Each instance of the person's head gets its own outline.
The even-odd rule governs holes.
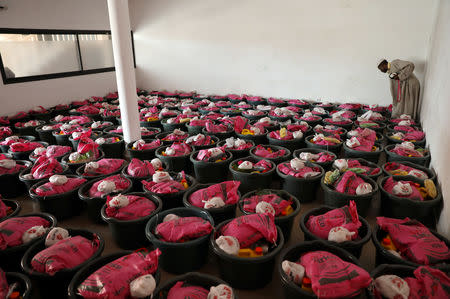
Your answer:
[[[381,72],[386,73],[388,70],[388,61],[386,59],[382,59],[382,61],[378,64],[378,68]]]

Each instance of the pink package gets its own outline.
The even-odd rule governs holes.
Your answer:
[[[207,121],[208,120],[202,119],[194,119],[189,122],[189,126],[205,126]]]
[[[408,157],[423,157],[423,154],[420,152],[416,150],[412,149],[410,149],[397,145],[391,150],[390,151],[398,155]]]
[[[0,267],[0,298],[7,298],[7,295],[9,291],[9,288],[5,273]]]
[[[296,170],[291,167],[289,162],[287,163],[279,163],[278,168],[283,174],[291,176],[298,178],[305,178],[307,177],[319,175],[321,172],[320,168],[316,167],[310,167],[306,166],[300,169],[301,170]]]
[[[81,133],[76,137],[72,139],[74,140],[80,140],[84,138],[90,138],[92,135],[92,129],[90,128],[88,130],[78,131]]]
[[[446,244],[431,233],[428,228],[418,221],[407,218],[403,219],[396,219],[384,217],[377,217],[377,223],[381,229],[389,233],[394,244],[403,256],[407,257],[411,261],[419,264],[426,265],[435,264],[450,260],[450,251]]]
[[[275,225],[273,214],[252,214],[250,215],[246,215],[235,218],[222,227],[220,234],[224,236],[232,236],[238,239],[241,248],[247,248],[259,240],[265,238],[269,243],[275,244],[277,239],[277,229]]]
[[[91,105],[86,105],[79,107],[76,111],[83,114],[97,114],[99,113],[99,109]]]
[[[256,156],[259,156],[265,158],[275,158],[284,156],[286,153],[286,151],[282,149],[273,151],[271,147],[265,148],[265,147],[261,145],[257,145],[253,152]],[[271,151],[268,150],[271,149]]]
[[[400,126],[396,125],[395,127],[394,125],[394,130],[397,131],[408,132],[415,131],[415,129],[413,127],[409,126]]]
[[[224,133],[229,131],[229,129],[227,125],[222,124],[216,125],[211,122],[207,122],[205,126],[206,127],[206,131],[212,133]]]
[[[311,233],[320,238],[326,240],[328,239],[329,232],[332,228],[337,227],[343,227],[350,231],[356,233],[351,237],[354,241],[358,236],[358,230],[362,225],[359,219],[356,205],[354,201],[350,201],[350,205],[345,206],[331,210],[321,215],[314,216],[310,216],[307,221],[306,226],[310,231]]]
[[[187,133],[181,135],[173,134],[175,133],[171,133],[169,134],[163,138],[162,139],[162,140],[167,141],[181,141],[185,139],[190,135]]]
[[[332,155],[324,152],[318,153],[319,157],[316,161],[316,162],[323,163],[332,161],[336,158]]]
[[[325,121],[323,122],[332,124],[337,125],[343,125],[350,124],[353,122],[349,119],[345,119],[345,118],[339,121],[335,121],[331,118],[327,118],[323,120]]]
[[[17,163],[14,168],[9,169],[4,167],[0,167],[0,175],[7,174],[14,174],[19,172],[26,168],[26,166],[21,164],[19,164]],[[0,160],[4,160],[2,159],[0,158]]]
[[[87,181],[86,179],[78,178],[68,178],[68,180],[65,184],[61,185],[55,185],[50,182],[48,182],[39,186],[34,190],[33,190],[37,195],[42,197],[51,196],[59,194],[62,194],[73,190],[77,188]]]
[[[211,137],[212,136],[206,135],[200,135],[204,137],[197,138],[197,140],[189,140],[189,138],[185,141],[188,145],[193,146],[200,146],[209,145],[213,143],[215,143],[214,142]]]
[[[138,160],[140,159],[133,158],[129,164],[127,168],[127,172],[130,176],[137,177],[145,177],[152,176],[155,172],[155,168],[154,170],[153,166],[150,161],[144,160],[145,161]]]
[[[12,135],[13,133],[11,129],[11,128],[3,126],[1,127],[0,128],[0,139],[3,139]]]
[[[0,196],[0,219],[1,219],[7,216],[8,207],[5,204],[2,199],[1,194]]]
[[[71,269],[81,264],[90,258],[97,250],[99,246],[99,241],[96,237],[93,242],[81,236],[73,236],[59,241],[55,244],[41,251],[34,256],[31,261],[31,266],[35,271],[52,275],[64,269]]]
[[[153,274],[157,271],[158,265],[158,258],[161,253],[159,249],[149,252],[141,251],[132,253],[119,258],[111,262],[97,270],[92,274],[83,282],[77,288],[78,292],[83,298],[90,299],[110,298],[121,299],[130,298],[130,282],[138,277],[149,274]]]
[[[247,212],[254,213],[256,212],[256,207],[258,203],[263,201],[271,204],[275,211],[275,216],[280,216],[285,209],[289,206],[293,204],[293,200],[286,200],[276,194],[272,193],[270,194],[255,195],[245,198],[242,202],[243,210]]]
[[[37,142],[17,142],[19,143],[14,143],[10,145],[10,150],[13,152],[21,152],[32,151],[37,148],[39,147],[43,147],[43,145]]]
[[[98,157],[99,156],[98,145],[92,139],[88,138],[83,138],[81,139],[80,140],[77,148],[77,152],[81,154],[86,154],[84,153],[92,152],[94,155],[94,157]]]
[[[361,104],[357,103],[345,103],[338,106],[341,109],[359,109],[363,106]]]
[[[173,149],[176,152],[173,154],[169,156],[182,156],[190,154],[191,152],[192,151],[190,146],[183,142],[174,142],[169,148]]]
[[[4,250],[9,247],[13,247],[17,246],[22,245],[22,238],[24,233],[29,229],[35,226],[42,226],[46,228],[50,226],[50,222],[43,218],[38,216],[29,216],[27,217],[16,217],[10,218],[5,220],[0,223],[0,250]]]
[[[421,131],[417,130],[413,131],[411,131],[406,133],[404,139],[406,141],[411,141],[415,140],[416,141],[420,141],[424,139],[425,137],[425,133]]]
[[[186,189],[181,183],[175,180],[171,180],[163,182],[157,183],[156,183],[152,181],[147,181],[143,180],[141,182],[146,189],[150,192],[160,194],[164,194],[175,193],[183,191],[187,190]]]
[[[338,180],[335,184],[335,190],[338,192],[347,194],[352,195],[356,195],[356,190],[359,185],[366,182],[364,180],[351,171],[346,171]]]
[[[446,275],[443,271],[425,266],[421,266],[414,270],[414,274],[415,278],[410,277],[404,278],[410,289],[410,294],[409,299],[433,299],[450,298],[450,276]]]
[[[64,156],[72,151],[72,148],[69,146],[51,145],[52,146],[48,146],[46,149],[45,155],[50,158],[51,157],[55,158]]]
[[[128,188],[129,188],[130,184],[130,182],[124,177],[119,174],[113,176],[111,176],[98,181],[93,184],[89,190],[89,196],[93,198],[96,197],[101,197],[107,194],[98,190],[98,186],[104,181],[107,181],[114,182],[115,186],[115,192],[122,192]]]
[[[293,135],[292,132],[288,131],[286,131],[286,136],[282,137],[281,138],[280,130],[276,130],[269,133],[269,137],[272,138],[282,140],[289,140],[293,139]]]
[[[353,297],[369,286],[372,280],[369,273],[361,267],[343,260],[337,256],[327,251],[312,251],[302,255],[300,259],[300,263],[305,269],[305,273],[311,280],[312,289],[315,295],[319,298],[348,298]]]
[[[105,158],[98,161],[97,162],[99,167],[92,172],[86,172],[86,170],[85,169],[83,175],[86,176],[90,176],[105,175],[110,174],[116,172],[124,165],[125,161],[126,160],[120,159],[109,159]]]
[[[416,171],[421,171],[421,170],[396,162],[387,162],[384,167],[387,172],[392,172],[396,170],[402,170],[408,172],[408,173],[413,170]]]
[[[48,158],[44,156],[42,156],[37,159],[31,170],[31,173],[34,179],[42,179],[47,178],[55,174],[61,173],[63,172],[63,168],[61,164],[54,158]]]
[[[246,118],[239,116],[237,116],[234,120],[234,130],[237,134],[241,134],[242,130],[247,127],[248,121]]]
[[[168,221],[162,222],[158,224],[155,230],[155,234],[159,236],[161,240],[167,242],[176,243],[180,243],[196,239],[209,234],[213,229],[213,228],[210,222],[202,218],[198,217],[182,217]]]
[[[393,189],[395,185],[399,182],[403,183],[404,184],[409,184],[411,187],[412,193],[408,195],[399,194],[395,194],[395,196],[406,198],[408,198],[412,200],[424,201],[424,199],[421,194],[419,190],[415,187],[415,183],[411,181],[395,181],[391,175],[385,182],[383,186],[383,187],[388,193],[393,194]]]
[[[127,206],[118,208],[110,206],[110,201],[113,200],[113,197],[108,196],[107,201],[107,205],[105,211],[107,216],[120,220],[133,220],[141,218],[149,215],[157,208],[153,201],[145,197],[132,195],[122,195],[126,196],[129,202]]]
[[[353,168],[362,169],[366,175],[374,175],[382,171],[381,170],[379,167],[371,167],[363,165],[357,160],[355,159],[347,159],[348,169],[348,170],[352,170]]]
[[[189,198],[189,202],[194,206],[198,207],[203,208],[205,203],[203,202],[215,197],[220,197],[224,201],[226,205],[231,205],[236,204],[239,199],[238,188],[242,182],[236,181],[226,181],[221,183],[212,185],[206,188],[200,189],[192,193]]]

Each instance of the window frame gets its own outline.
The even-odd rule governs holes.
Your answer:
[[[0,34],[73,34],[76,36],[77,52],[81,70],[79,71],[73,71],[27,76],[15,78],[6,78],[6,74],[1,53],[0,54],[0,70],[3,82],[3,84],[10,84],[28,82],[52,79],[100,73],[115,71],[115,67],[100,68],[94,69],[84,70],[79,40],[79,34],[106,34],[111,35],[111,30],[88,30],[44,29],[34,29],[12,28],[0,28]],[[136,59],[135,55],[133,31],[131,31],[131,38],[133,57],[134,66],[136,69]]]

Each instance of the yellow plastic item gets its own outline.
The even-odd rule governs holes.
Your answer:
[[[287,216],[289,215],[294,211],[291,205],[290,205],[284,209],[281,213],[282,216]]]
[[[425,179],[427,180],[424,180],[424,186],[426,190],[428,195],[432,198],[435,198],[437,196],[437,192],[436,187],[433,181],[429,179]]]
[[[393,175],[397,175],[404,176],[408,175],[408,172],[403,170],[394,170],[389,172]]]
[[[158,117],[148,117],[147,120],[148,122],[153,121],[157,121],[158,119]]]
[[[247,129],[243,129],[241,133],[243,135],[254,135],[254,132],[251,130]]]
[[[280,137],[283,138],[287,136],[287,129],[284,127],[280,129]]]
[[[244,258],[260,257],[263,256],[263,251],[261,247],[256,247],[254,250],[250,248],[244,248],[239,250],[238,256]]]
[[[390,250],[397,251],[397,250],[391,239],[390,235],[387,235],[386,237],[382,239],[381,244],[386,250]]]
[[[303,290],[309,292],[313,292],[310,278],[305,276],[302,281],[302,286],[301,286]]]
[[[180,119],[179,122],[182,123],[190,122],[191,118],[182,118],[184,119]]]
[[[336,138],[330,137],[324,137],[323,139],[327,141],[333,142],[334,143],[339,144],[342,142]]]
[[[182,178],[181,183],[186,190],[189,186],[186,180],[187,179],[183,179]]]
[[[425,187],[419,187],[418,189],[422,197],[422,198],[426,199],[429,195]]]

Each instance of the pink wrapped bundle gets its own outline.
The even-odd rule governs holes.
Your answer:
[[[255,154],[257,156],[265,158],[275,158],[284,156],[286,153],[287,152],[283,149],[278,150],[274,150],[269,146],[270,147],[265,147],[261,145],[257,145],[255,149],[253,150],[253,154]]]
[[[345,206],[331,210],[321,215],[314,216],[310,216],[307,221],[306,226],[310,231],[314,235],[322,239],[327,240],[329,233],[332,228],[339,227],[345,227],[348,231],[356,233],[352,237],[353,241],[358,238],[358,230],[362,225],[359,218],[356,205],[354,201],[350,201],[350,205]]]
[[[102,267],[89,276],[86,280],[79,285],[77,289],[78,293],[84,298],[89,299],[98,299],[107,298],[124,299],[131,298],[130,287],[130,282],[131,282],[138,277],[150,274],[154,275],[158,268],[158,258],[161,253],[159,249],[150,252],[144,251],[133,252],[133,253],[123,256],[113,261]]]
[[[14,174],[19,172],[26,168],[26,166],[21,164],[17,164],[17,163],[12,167],[6,167],[0,166],[0,175],[9,174]],[[2,153],[0,156],[0,160],[11,160],[5,156]]]
[[[105,109],[101,114],[102,116],[107,117],[120,117],[120,111],[119,109],[115,110],[107,110]]]
[[[409,277],[405,278],[410,290],[410,299],[433,299],[450,298],[450,277],[440,270],[428,267],[429,266],[421,266],[414,270],[414,274],[415,278]]]
[[[161,139],[164,141],[181,141],[189,137],[189,134],[185,132],[179,130],[180,134],[171,133],[167,135],[163,138]],[[182,133],[184,134],[181,134]]]
[[[368,105],[363,105],[363,109],[365,110],[369,110],[380,113],[381,112],[385,112],[387,109],[387,107],[375,105],[376,106]]]
[[[312,162],[316,162],[323,163],[332,161],[336,158],[334,156],[325,152],[321,152],[317,155],[320,157],[316,160],[312,160]]]
[[[369,273],[365,270],[354,264],[345,261],[330,252],[324,251],[312,251],[302,255],[300,259],[300,263],[305,269],[306,276],[310,278],[313,292],[320,298],[348,298],[353,297],[361,293],[361,291],[368,287],[372,281]]]
[[[98,145],[92,139],[84,137],[85,138],[80,139],[77,149],[77,152],[81,154],[85,154],[89,152],[90,152],[94,155],[92,156],[96,158],[99,156]]]
[[[309,103],[303,100],[297,99],[291,99],[287,100],[287,103],[291,105],[297,105],[302,106],[309,105]]]
[[[69,146],[52,145],[46,148],[46,150],[45,155],[49,158],[56,158],[61,157],[71,152],[71,147]]]
[[[248,248],[256,242],[262,239],[264,239],[273,244],[275,244],[277,239],[277,229],[274,220],[274,216],[271,214],[265,213],[267,214],[256,214],[246,215],[235,218],[222,227],[220,234],[224,236],[231,236],[236,238],[239,242],[241,248]]]
[[[116,207],[118,206],[111,206],[111,201],[115,201],[115,197],[108,196],[106,206],[105,212],[107,216],[120,220],[124,220],[125,221],[138,219],[150,215],[156,208],[155,203],[146,197],[139,196],[133,195],[120,195],[126,197],[128,202],[127,206]]]
[[[200,110],[209,111],[216,111],[216,112],[220,110],[220,108],[215,106],[204,106],[200,108],[202,109]]]
[[[383,217],[377,217],[377,223],[383,231],[386,231],[390,236],[394,244],[402,257],[406,257],[413,262],[424,265],[436,264],[442,262],[448,261],[450,258],[450,251],[446,244],[431,233],[428,228],[418,221],[407,218],[403,219],[398,219]]]
[[[415,131],[415,128],[410,126],[404,126],[396,125],[395,127],[394,125],[394,130],[397,131],[406,132],[410,132]]]
[[[332,134],[339,135],[344,133],[344,129],[340,127],[336,126],[335,126],[328,125],[323,127],[315,129],[315,132],[318,133],[322,133],[328,135]]]
[[[190,126],[205,126],[207,121],[206,119],[192,119],[189,123]]]
[[[3,116],[1,117],[0,118],[0,125],[4,125],[9,126],[10,122],[7,116]]]
[[[351,147],[347,145],[350,148],[357,151],[371,152],[375,143],[375,141],[370,138],[366,138],[362,136],[351,137],[353,138],[356,138],[359,143],[359,145]]]
[[[288,130],[286,130],[285,135],[282,137],[280,130],[276,130],[269,133],[269,137],[274,139],[283,140],[289,140],[293,139],[293,133]]]
[[[211,112],[204,116],[204,119],[209,120],[217,120],[223,117],[224,116],[220,113],[215,113]],[[205,125],[206,127],[206,122]]]
[[[83,138],[90,138],[92,134],[92,129],[90,128],[87,130],[83,130],[83,129],[80,131],[76,131],[80,133],[75,136],[77,137],[72,137],[74,141],[75,140],[81,140]]]
[[[8,282],[6,278],[6,276],[3,270],[0,267],[0,298],[7,298],[7,297],[9,290]]]
[[[174,97],[178,95],[176,92],[162,91],[161,90],[160,94],[166,97]]]
[[[305,121],[317,121],[321,120],[321,117],[317,115],[310,115],[308,116],[296,117],[296,119],[299,119]]]
[[[290,164],[289,162],[285,163],[282,163],[278,165],[278,167],[279,171],[286,175],[292,176],[298,178],[306,178],[319,175],[321,172],[320,168],[316,167],[310,167],[306,166],[298,170],[293,169]]]
[[[210,121],[205,124],[206,130],[207,132],[212,133],[224,133],[229,131],[230,130],[228,126],[223,124],[214,125],[211,121]]]
[[[248,121],[246,118],[239,116],[238,116],[234,118],[234,124],[232,124],[234,128],[234,130],[237,134],[241,134],[242,130],[246,128],[248,123]]]
[[[241,160],[237,162],[237,165],[236,170],[246,172],[252,172],[256,171],[259,173],[264,173],[272,169],[272,165],[269,161],[263,160],[258,161],[258,162],[253,164],[253,168],[251,169],[239,169],[239,165],[247,161],[243,160]]]
[[[252,213],[256,213],[256,206],[261,202],[266,202],[270,204],[274,208],[275,212],[275,216],[284,216],[283,213],[287,208],[293,204],[293,200],[286,200],[274,193],[269,194],[255,195],[243,199],[242,203],[244,211]]]
[[[212,185],[206,188],[200,189],[192,193],[189,198],[189,202],[194,206],[204,208],[205,202],[215,197],[220,197],[226,205],[231,205],[236,204],[239,199],[238,188],[241,182],[237,181],[226,181],[221,183]]]
[[[389,150],[392,152],[398,155],[404,156],[407,157],[422,157],[424,156],[423,153],[414,149],[407,148],[399,145],[398,143],[392,150]]]
[[[233,104],[232,107],[238,109],[251,109],[252,107],[252,105],[247,104],[243,102],[242,102],[238,104]]]
[[[55,106],[54,109],[56,110],[60,110],[69,109],[70,107],[69,105],[65,104],[59,104]]]
[[[78,188],[80,186],[87,181],[86,179],[78,178],[67,178],[68,180],[65,184],[61,185],[57,185],[50,182],[41,185],[35,189],[33,191],[39,196],[43,197],[56,195],[65,193],[73,190]]]
[[[347,194],[352,195],[356,195],[356,190],[359,185],[365,183],[365,181],[354,173],[354,172],[350,171],[346,171],[337,181],[335,184],[335,190],[338,192]]]
[[[17,122],[15,125],[16,128],[33,127],[35,127],[41,125],[43,122],[36,120],[31,120],[27,122]]]
[[[103,183],[104,182],[113,182],[115,186],[113,192],[122,192],[130,187],[130,182],[124,177],[119,174],[112,176],[103,179],[94,183],[89,190],[89,196],[92,198],[98,197],[96,198],[102,197],[110,193],[112,192],[105,192],[98,190],[99,185]]]
[[[0,142],[0,145],[9,146],[15,143],[25,143],[29,141],[25,139],[19,137],[18,139],[14,139],[4,140]],[[13,136],[15,137],[11,137],[14,138],[18,136]]]
[[[169,147],[165,149],[166,150],[161,153],[165,156],[174,156],[174,157],[178,156],[182,156],[189,155],[190,154],[192,150],[191,147],[183,142],[184,143],[175,142]]]
[[[284,100],[270,97],[270,98],[267,99],[267,102],[270,104],[282,104],[286,102]]]
[[[230,107],[231,106],[231,102],[227,101],[219,101],[215,103],[216,106],[222,108],[226,107]]]
[[[70,135],[74,132],[78,132],[82,131],[82,129],[78,124],[76,125],[64,125],[59,127],[60,131],[56,133],[59,135]]]
[[[329,123],[336,125],[344,125],[352,123],[353,122],[349,119],[347,119],[345,118],[339,121],[335,121],[331,118],[328,118],[324,119],[324,122]]]
[[[212,140],[211,136],[207,135],[199,134],[198,135],[190,137],[184,142],[190,146],[202,146],[207,145],[214,144],[214,140]]]
[[[158,194],[167,194],[180,192],[186,190],[182,183],[176,180],[171,180],[157,183],[152,181],[147,181],[143,180],[141,182],[146,189],[150,192]]]
[[[45,219],[38,216],[30,216],[28,217],[16,217],[10,218],[5,220],[0,223],[0,250],[4,250],[9,247],[13,247],[18,246],[23,244],[22,238],[25,232],[29,229],[35,226],[42,226],[46,228],[50,226],[50,222]]]
[[[355,159],[348,159],[347,162],[348,166],[347,170],[358,172],[358,171],[367,175],[375,175],[382,171],[381,170],[379,167],[371,167],[363,165],[357,160]]]
[[[99,109],[91,105],[85,105],[76,109],[76,111],[80,113],[89,115],[93,114],[97,114],[99,113]]]
[[[340,141],[341,139],[340,135],[335,135],[331,134],[327,136],[319,136],[317,135],[312,139],[310,141],[315,144],[322,145],[335,145],[340,144],[335,141],[336,140],[331,140],[327,138],[333,138]]]
[[[42,273],[46,273],[52,276],[53,275],[61,270],[74,268],[89,259],[97,250],[99,246],[99,241],[96,237],[93,242],[81,236],[74,236],[59,241],[55,244],[41,251],[34,256],[31,261],[31,266],[33,270]]]
[[[256,111],[251,114],[249,112],[245,111],[242,112],[243,115],[254,116],[260,116],[265,114],[265,112],[260,110],[254,110]]]
[[[89,100],[85,99],[87,100],[72,101],[71,104],[74,106],[80,106],[87,105],[89,104]]]
[[[403,164],[396,162],[387,162],[384,167],[386,171],[393,175],[413,175],[421,179],[427,179],[428,175],[424,172],[423,171]]]
[[[417,130],[413,130],[415,131],[410,131],[405,134],[404,141],[420,141],[424,139],[425,137],[425,133],[421,131]]]
[[[340,110],[342,111],[334,111],[330,112],[330,116],[331,116],[336,113],[339,113],[340,116],[346,119],[352,119],[356,117],[356,114],[352,111],[344,111]]]
[[[15,120],[22,119],[28,116],[29,115],[25,112],[23,111],[21,111],[19,112],[14,115],[9,117],[10,120]]]
[[[265,100],[261,97],[257,96],[251,96],[245,95],[245,99],[249,102],[259,102]]]
[[[0,127],[0,139],[3,139],[12,135],[13,133],[10,127],[7,127],[4,126]]]
[[[10,150],[13,152],[23,152],[32,151],[35,149],[39,147],[44,147],[43,145],[37,142],[17,142],[10,145]]]
[[[418,189],[417,184],[411,181],[397,181],[392,178],[394,177],[389,177],[385,182],[383,186],[384,189],[389,193],[399,197],[408,198],[412,200],[424,201],[425,200],[422,195],[420,191]],[[402,190],[405,189],[405,194],[401,194],[399,193],[395,194],[393,193],[394,187],[400,182],[401,184],[405,184],[410,186],[410,188],[407,186],[402,186]],[[411,192],[412,193],[408,194],[410,190]]]
[[[235,94],[228,94],[227,97],[228,99],[233,100],[243,100],[244,98],[244,96]]]
[[[61,164],[54,158],[48,158],[44,156],[42,156],[37,159],[31,170],[31,173],[34,179],[42,179],[47,178],[55,174],[58,174],[63,172],[63,168]]]
[[[159,147],[162,145],[162,141],[159,139],[157,139],[152,141],[147,143],[147,142],[143,144],[139,143],[137,143],[137,147],[133,147],[133,150],[145,150],[154,149]]]
[[[177,115],[178,114],[177,112],[172,110],[167,110],[169,111],[162,111],[160,112],[160,116],[163,118],[169,118]]]
[[[1,219],[7,216],[10,209],[8,206],[6,206],[2,199],[1,194],[0,197],[0,219]]]
[[[135,177],[145,177],[152,176],[155,172],[155,170],[151,162],[146,160],[142,161],[138,159],[134,158],[133,158],[129,164],[127,168],[127,172],[130,176]]]
[[[192,299],[207,299],[208,297],[209,291],[202,287],[189,285],[182,281],[178,281],[169,291],[167,297],[167,299],[183,299],[187,298]]]
[[[351,109],[349,110],[359,109],[363,106],[362,105],[357,103],[345,103],[338,106],[341,109]]]
[[[196,157],[197,162],[198,161],[211,162],[221,162],[226,160],[227,158],[227,154],[220,148],[213,148],[211,149],[204,149],[199,151]]]
[[[407,121],[406,120],[410,122],[412,126],[413,125],[414,125],[418,124],[412,119],[404,118],[394,118],[389,120],[392,123],[397,124],[403,121]]]
[[[285,108],[293,112],[298,113],[302,111],[302,108],[294,106],[286,106]]]
[[[57,120],[55,118],[54,121],[55,121],[63,123],[68,122],[75,121],[80,125],[90,122],[91,122],[91,119],[89,117],[85,116],[65,116]]]
[[[209,234],[213,229],[213,228],[210,222],[202,218],[198,217],[179,217],[179,218],[159,223],[155,230],[156,235],[162,240],[166,242],[175,243],[181,243],[193,240]]]
[[[291,132],[300,131],[302,131],[304,133],[309,129],[309,125],[307,124],[291,124],[286,126],[287,130]]]
[[[83,176],[90,176],[107,175],[116,172],[124,165],[125,161],[126,160],[120,159],[109,159],[105,158],[93,163],[96,163],[94,165],[99,167],[91,167],[85,166],[83,174]]]

